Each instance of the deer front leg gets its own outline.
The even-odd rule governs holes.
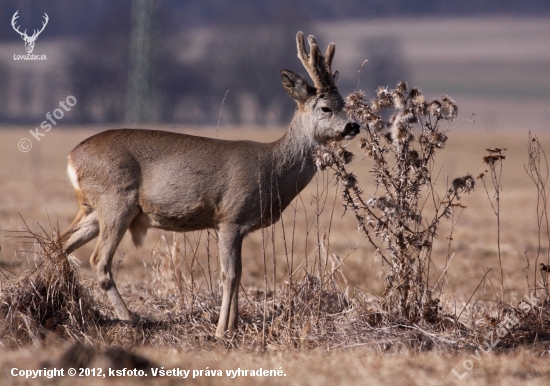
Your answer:
[[[238,293],[242,271],[241,252],[243,236],[238,226],[233,224],[225,224],[220,226],[218,237],[219,237],[219,245],[221,264],[221,276],[223,292],[219,319],[215,335],[222,338],[227,330],[231,333],[237,328],[238,322]]]

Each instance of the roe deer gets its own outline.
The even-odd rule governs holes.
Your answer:
[[[73,149],[68,158],[68,174],[76,193],[80,208],[75,220],[60,236],[67,254],[98,236],[98,240],[90,259],[101,287],[107,294],[119,319],[130,320],[132,316],[118,292],[111,273],[112,256],[128,228],[134,242],[139,247],[149,227],[181,232],[213,228],[218,231],[223,293],[216,337],[236,330],[238,323],[238,293],[242,271],[241,252],[243,237],[250,232],[277,222],[281,213],[311,180],[316,172],[313,156],[313,148],[328,141],[354,138],[359,132],[359,125],[351,121],[343,109],[344,102],[335,85],[336,72],[332,73],[331,66],[336,46],[331,43],[323,57],[313,36],[309,36],[310,54],[306,52],[303,32],[297,35],[298,56],[315,84],[311,87],[305,78],[289,70],[281,70],[282,83],[288,94],[297,101],[297,107],[288,130],[283,137],[271,144],[248,141],[228,141],[160,131],[129,129],[109,130],[86,139]]]

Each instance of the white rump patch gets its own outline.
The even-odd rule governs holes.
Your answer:
[[[68,169],[67,170],[68,176],[75,190],[80,190],[80,186],[79,186],[77,174],[75,170],[71,164],[71,161],[69,157]]]

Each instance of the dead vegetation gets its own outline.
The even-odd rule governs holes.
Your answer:
[[[320,149],[315,153],[320,169],[332,168],[336,172],[337,190],[343,197],[345,206],[355,214],[358,227],[373,247],[383,267],[385,291],[380,297],[350,286],[343,269],[349,255],[338,257],[331,245],[331,227],[335,202],[330,202],[327,193],[335,181],[329,171],[317,178],[317,193],[313,200],[314,212],[305,229],[318,242],[299,264],[293,235],[303,231],[287,221],[282,228],[285,245],[286,280],[275,280],[276,259],[272,254],[273,278],[271,287],[265,279],[263,288],[244,288],[239,307],[240,329],[236,334],[220,339],[214,337],[220,302],[219,278],[213,264],[217,259],[215,231],[199,234],[161,235],[144,264],[149,264],[150,280],[122,288],[120,293],[140,319],[132,323],[119,321],[94,281],[80,274],[76,258],[63,253],[55,232],[27,233],[32,245],[33,269],[1,283],[0,303],[0,345],[11,350],[71,343],[65,351],[43,365],[73,367],[94,364],[109,367],[152,367],[155,363],[131,351],[152,349],[190,351],[209,353],[229,350],[249,355],[277,352],[312,353],[321,351],[335,355],[356,351],[448,356],[455,358],[471,354],[494,352],[513,354],[523,349],[535,356],[547,356],[550,337],[550,314],[548,306],[549,236],[546,208],[549,170],[542,146],[536,137],[530,137],[529,158],[526,168],[538,191],[538,211],[539,247],[534,258],[536,276],[531,280],[527,276],[526,298],[505,301],[503,280],[497,288],[491,287],[497,302],[475,300],[478,289],[487,287],[488,269],[465,302],[445,294],[446,274],[451,267],[453,230],[463,209],[459,198],[473,189],[474,179],[468,174],[448,180],[442,193],[434,184],[434,158],[447,142],[447,132],[439,126],[442,121],[456,117],[457,108],[450,98],[426,102],[418,89],[408,89],[401,83],[395,90],[380,89],[374,100],[366,102],[360,93],[350,99],[350,106],[366,129],[367,136],[358,144],[371,163],[376,186],[367,197],[360,187],[361,180],[348,169],[353,156],[341,143]],[[434,279],[432,258],[440,224],[445,218],[452,224],[445,267]],[[263,265],[270,264],[266,257],[278,238],[272,229],[262,231]],[[503,149],[492,149],[485,164],[498,170],[503,159]],[[397,107],[397,112],[384,121],[379,106]],[[199,248],[206,248],[207,261],[197,258]],[[533,259],[526,251],[526,265]],[[114,269],[125,257],[121,253]],[[336,221],[351,221],[348,215]],[[489,343],[493,337],[499,338],[496,344]],[[494,189],[501,189],[499,178]]]
[[[44,340],[49,334],[53,334],[75,340],[84,339],[96,325],[99,315],[94,308],[89,289],[81,283],[77,270],[78,260],[68,257],[63,253],[62,248],[57,239],[46,234],[42,235],[34,233],[28,229],[28,238],[34,241],[35,261],[36,268],[12,280],[2,284],[0,311],[1,318],[0,331],[3,346],[8,348],[23,347],[37,340]]]
[[[359,146],[372,163],[371,169],[375,182],[374,192],[366,198],[356,177],[345,168],[352,154],[338,143],[319,149],[317,161],[320,170],[330,166],[335,172],[336,179],[343,187],[342,194],[345,206],[355,214],[359,230],[364,232],[375,249],[375,256],[383,261],[385,280],[385,294],[381,304],[392,320],[402,319],[406,322],[413,323],[423,319],[431,323],[439,321],[439,299],[433,295],[439,281],[431,288],[429,282],[433,243],[438,234],[440,222],[445,219],[451,220],[463,207],[460,203],[462,193],[470,193],[474,188],[475,181],[470,174],[454,178],[443,194],[436,191],[435,184],[437,176],[433,169],[437,150],[443,149],[447,140],[447,135],[441,126],[441,122],[453,120],[457,116],[458,108],[453,100],[445,94],[440,100],[434,99],[428,102],[418,88],[408,89],[406,82],[400,82],[394,90],[381,86],[373,99],[367,101],[363,92],[355,92],[348,97],[346,108],[349,114],[360,123],[365,130],[367,136],[359,139]],[[394,112],[387,120],[383,119],[383,110],[393,108]],[[431,217],[427,218],[428,206],[432,207]],[[418,133],[413,131],[416,125]]]
[[[337,269],[327,272],[322,280],[310,273],[280,285],[275,292],[249,291],[242,302],[240,316],[243,326],[236,334],[218,340],[214,336],[219,308],[219,295],[202,291],[199,286],[176,285],[183,275],[178,265],[166,264],[169,268],[155,273],[163,276],[147,287],[138,285],[128,287],[122,292],[134,311],[141,316],[139,321],[131,323],[118,321],[110,307],[101,297],[101,292],[95,282],[80,275],[72,257],[64,255],[56,238],[30,233],[36,241],[37,268],[2,284],[1,303],[1,345],[10,349],[70,341],[76,342],[79,352],[99,352],[100,357],[112,347],[128,350],[146,348],[211,351],[219,348],[254,353],[293,350],[349,351],[362,348],[385,352],[418,352],[433,351],[447,354],[473,350],[484,344],[487,334],[493,333],[503,326],[509,315],[514,314],[517,322],[508,326],[495,351],[504,351],[524,344],[543,352],[550,336],[548,307],[536,298],[523,300],[515,306],[507,305],[502,309],[489,304],[465,304],[459,316],[451,311],[451,303],[445,301],[428,306],[420,320],[407,320],[392,314],[382,299],[377,299],[359,292],[348,294],[335,278]],[[159,250],[156,258],[170,262],[171,256]],[[430,307],[437,307],[430,316]]]

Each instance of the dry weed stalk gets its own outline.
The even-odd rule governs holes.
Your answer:
[[[550,266],[550,223],[548,213],[548,205],[550,193],[550,187],[548,184],[550,176],[550,169],[545,152],[538,138],[529,132],[528,151],[528,161],[524,166],[525,170],[535,185],[537,192],[537,203],[536,207],[537,213],[537,223],[538,231],[537,235],[538,241],[535,263],[535,268],[533,286],[532,292],[537,296],[537,289],[542,289],[544,296],[544,305],[550,301],[548,283],[548,274]],[[545,239],[546,245],[546,263],[539,263],[543,248],[543,238]],[[541,279],[541,283],[537,284],[537,267],[540,267]]]
[[[502,189],[501,181],[502,175],[503,161],[505,158],[504,152],[508,149],[495,148],[493,149],[485,149],[489,154],[483,157],[483,161],[489,168],[489,170],[485,170],[485,172],[480,174],[478,177],[482,182],[493,211],[497,219],[497,243],[500,278],[501,300],[502,304],[504,301],[504,285],[502,265],[501,255],[500,238],[501,229],[500,220],[500,193]],[[486,178],[486,173],[490,173],[491,181],[493,189],[493,198],[492,200],[485,180]]]
[[[379,88],[374,98],[367,102],[363,91],[354,92],[346,100],[348,114],[361,124],[367,136],[359,139],[359,146],[372,162],[372,172],[375,180],[376,192],[366,199],[355,175],[347,170],[345,165],[352,160],[353,154],[338,142],[315,149],[316,164],[321,171],[329,167],[335,171],[337,180],[341,183],[344,205],[356,215],[359,230],[364,232],[385,264],[385,296],[381,304],[390,316],[414,322],[423,319],[432,322],[438,321],[439,299],[433,298],[428,285],[433,239],[437,237],[438,226],[442,218],[450,219],[456,207],[462,207],[459,195],[472,191],[475,182],[471,175],[455,178],[441,198],[436,192],[432,175],[436,152],[444,147],[447,137],[446,132],[441,127],[442,121],[451,121],[457,116],[458,108],[453,100],[447,96],[427,102],[419,88],[408,89],[406,82],[399,82],[396,89]],[[433,205],[434,215],[428,219],[425,213],[427,204]],[[383,119],[383,109],[395,109],[388,120]],[[420,128],[417,137],[413,132],[414,127]]]

